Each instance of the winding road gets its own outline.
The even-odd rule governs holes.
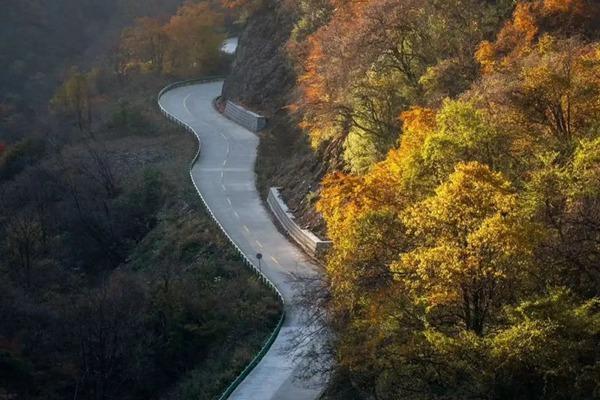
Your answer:
[[[319,397],[324,387],[324,378],[318,375],[308,381],[296,379],[304,361],[302,355],[289,350],[289,343],[301,330],[312,330],[302,310],[293,304],[298,288],[293,282],[293,276],[310,276],[318,273],[318,268],[299,250],[280,233],[272,221],[260,198],[256,188],[254,167],[259,139],[256,135],[227,119],[214,109],[212,102],[221,93],[222,81],[179,87],[166,92],[160,97],[159,102],[163,110],[192,128],[202,144],[200,155],[191,172],[193,181],[201,197],[226,234],[249,259],[254,260],[257,253],[263,253],[262,271],[281,293],[285,301],[286,317],[281,330],[267,354],[228,398],[238,400],[313,400]]]

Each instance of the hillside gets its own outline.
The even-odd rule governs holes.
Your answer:
[[[17,96],[29,95],[36,102],[46,101],[52,93],[54,85],[62,78],[60,74],[70,65],[84,63],[91,65],[106,55],[110,45],[114,43],[123,28],[139,16],[156,16],[173,14],[181,0],[159,1],[114,0],[105,1],[91,0],[70,1],[24,0],[6,0],[3,6],[4,11],[0,17],[0,33],[4,39],[0,45],[0,64],[6,67],[0,79],[0,87],[2,91],[1,101]]]
[[[0,399],[212,399],[219,395],[254,357],[279,320],[281,309],[278,299],[251,273],[203,207],[189,178],[189,163],[195,153],[196,142],[185,131],[173,125],[157,110],[156,95],[166,85],[177,79],[225,71],[228,60],[218,52],[225,32],[223,9],[204,2],[191,3],[177,9],[177,2],[100,1],[17,1],[1,16],[4,42],[0,43],[2,92],[0,150]],[[189,48],[189,42],[203,44]]]
[[[3,12],[0,16],[0,34],[3,39],[0,43],[0,65],[4,68],[0,78],[0,141],[11,141],[40,130],[38,126],[45,118],[47,103],[60,83],[67,75],[72,65],[81,65],[84,69],[107,61],[114,50],[122,30],[140,16],[168,16],[176,10],[182,0],[152,1],[126,0],[63,0],[59,1],[39,0],[6,0],[3,4]]]
[[[237,2],[250,17],[224,94],[270,116],[270,126],[263,133],[257,172],[262,186],[283,186],[285,196],[302,222],[332,239],[335,244],[327,258],[328,320],[333,331],[332,354],[338,362],[327,397],[335,399],[599,399],[599,347],[600,257],[598,145],[600,9],[595,1],[577,0],[488,1],[478,0],[383,0],[369,1],[305,0],[298,2],[246,1]]]

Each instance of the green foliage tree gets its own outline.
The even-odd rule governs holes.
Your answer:
[[[93,107],[92,98],[93,94],[92,90],[93,86],[89,76],[80,72],[74,67],[70,72],[68,77],[52,99],[50,103],[52,108],[57,112],[72,116],[75,118],[78,129],[82,132],[91,132],[93,119]]]

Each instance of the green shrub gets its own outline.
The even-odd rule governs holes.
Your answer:
[[[119,105],[117,110],[113,113],[110,121],[107,127],[111,130],[113,130],[120,134],[127,135],[125,134],[138,135],[147,135],[154,132],[154,128],[150,122],[148,121],[139,108],[132,106],[126,102],[121,102]]]

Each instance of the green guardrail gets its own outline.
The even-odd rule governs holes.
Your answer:
[[[274,330],[260,350],[252,360],[229,386],[225,390],[218,400],[226,400],[252,371],[264,357],[270,349],[280,332],[286,317],[285,308],[285,301],[281,293],[273,283],[242,251],[229,235],[210,209],[198,187],[193,180],[192,169],[196,162],[200,154],[201,148],[201,143],[199,138],[190,126],[176,117],[168,113],[160,104],[161,97],[167,92],[176,88],[193,84],[206,83],[222,80],[224,76],[210,76],[208,77],[176,82],[167,86],[160,91],[157,98],[161,112],[170,120],[182,126],[188,131],[194,134],[198,142],[198,149],[196,154],[192,160],[190,166],[190,176],[195,187],[203,203],[209,214],[237,251],[242,257],[246,264],[254,271],[267,287],[269,287],[276,294],[282,305],[282,314]]]
[[[226,400],[237,388],[259,363],[270,349],[280,332],[284,322],[285,318],[285,311],[283,311],[278,323],[275,329],[271,335],[267,340],[259,352],[250,363],[227,388],[223,393],[217,400]]]

